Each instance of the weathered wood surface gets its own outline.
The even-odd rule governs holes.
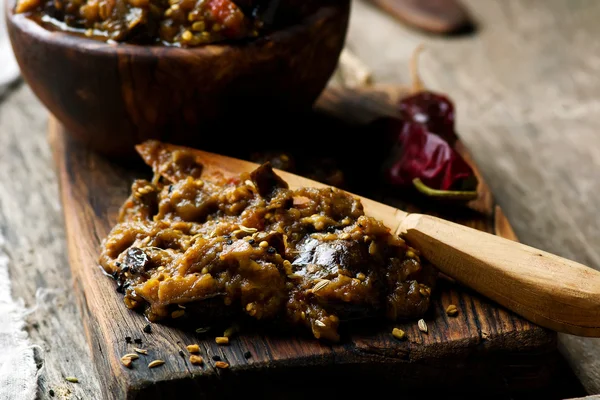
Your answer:
[[[440,388],[453,389],[470,383],[473,388],[517,391],[525,387],[545,387],[550,385],[554,371],[551,359],[555,344],[555,334],[534,325],[454,285],[441,283],[430,312],[425,318],[429,328],[428,335],[419,331],[414,320],[393,324],[375,323],[373,328],[353,332],[337,345],[329,345],[304,336],[278,336],[243,332],[226,347],[217,346],[212,338],[221,334],[198,335],[155,324],[151,334],[143,334],[145,319],[125,308],[112,280],[103,275],[97,265],[100,241],[116,222],[116,213],[127,197],[134,177],[148,176],[150,171],[126,166],[98,156],[68,138],[64,128],[53,119],[50,124],[50,139],[55,152],[66,222],[69,257],[75,285],[75,294],[83,312],[84,326],[106,395],[111,394],[116,398],[133,398],[137,396],[161,398],[176,391],[194,390],[197,394],[210,396],[214,390],[222,394],[233,377],[244,380],[252,372],[298,368],[298,374],[309,376],[315,366],[327,373],[327,368],[355,370],[363,376],[386,375],[393,378],[393,384],[417,388],[426,386],[434,379]],[[398,91],[361,91],[328,89],[320,99],[318,108],[353,122],[367,121],[387,113],[398,97]],[[434,204],[425,206],[399,198],[386,197],[386,202],[416,211],[431,213],[489,232],[495,232],[495,220],[505,227],[510,225],[496,214],[497,206],[483,181],[478,199],[471,204],[471,212]],[[125,336],[141,338],[150,355],[141,357],[130,372],[118,362],[123,354],[130,353],[135,345],[125,343]],[[200,343],[206,363],[205,369],[192,366],[177,353],[190,343]],[[217,370],[211,358],[216,353],[231,365],[227,372]],[[395,325],[407,332],[408,341],[400,343],[389,334]],[[450,304],[456,304],[460,312],[457,318],[448,317],[443,310]],[[154,359],[164,359],[166,365],[150,371],[145,364]],[[330,151],[344,151],[336,141],[322,142],[332,144]],[[439,370],[441,365],[456,365],[452,372]],[[221,145],[216,148],[229,155],[232,148]],[[217,376],[221,383],[208,390],[208,382],[214,382]],[[249,349],[252,359],[245,359],[243,353]],[[365,187],[366,195],[378,191]],[[338,131],[337,135],[346,136],[346,132]],[[526,368],[529,374],[522,374],[522,368]],[[463,146],[460,150],[468,156]]]
[[[523,242],[574,259],[591,266],[600,266],[600,223],[596,215],[600,197],[600,146],[597,97],[600,91],[596,73],[600,4],[594,0],[580,1],[561,0],[537,1],[465,1],[480,27],[476,36],[447,39],[422,35],[403,26],[373,7],[355,0],[348,46],[373,69],[376,82],[404,83],[408,81],[407,61],[416,44],[424,42],[429,50],[422,56],[421,73],[429,86],[450,93],[457,103],[458,123],[461,136],[473,153],[504,211],[513,222],[515,230]],[[59,398],[94,399],[99,397],[99,383],[92,365],[79,314],[71,294],[70,273],[67,263],[63,222],[51,156],[46,140],[46,112],[27,87],[21,87],[6,96],[0,107],[0,228],[6,239],[5,251],[9,254],[14,298],[23,298],[27,306],[34,306],[36,289],[47,288],[59,291],[48,293],[47,299],[58,298],[58,302],[42,301],[43,308],[30,315],[29,337],[44,348],[44,367],[39,380],[40,398],[49,399],[48,390],[53,387]],[[560,336],[561,350],[590,393],[600,393],[600,340]],[[67,375],[79,376],[80,384],[73,384],[63,381]]]
[[[427,37],[407,29],[368,4],[355,1],[348,46],[372,68],[377,82],[407,82],[409,77],[405,66],[414,46],[424,42],[428,50],[422,56],[421,69],[423,80],[432,88],[449,93],[456,102],[458,129],[520,238],[524,242],[600,269],[600,221],[597,217],[600,200],[600,142],[598,117],[600,85],[597,74],[600,26],[596,22],[600,14],[600,3],[593,0],[581,1],[558,0],[538,1],[509,0],[500,2],[471,0],[465,2],[479,26],[477,35],[451,38]],[[600,393],[600,340],[559,335],[561,350],[589,392]]]
[[[37,309],[29,317],[28,331],[31,341],[43,348],[39,355],[44,365],[38,381],[40,398],[49,399],[50,388],[63,399],[91,399],[100,389],[95,368],[91,362],[80,316],[72,295],[71,274],[68,267],[63,218],[51,154],[46,138],[47,115],[28,88],[21,85],[0,108],[0,229],[6,241],[3,249],[9,257],[13,297],[23,299],[27,307]],[[65,381],[65,376],[75,376],[81,378],[81,384],[72,384]]]

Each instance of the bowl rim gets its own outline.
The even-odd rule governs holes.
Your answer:
[[[17,14],[13,12],[17,0],[5,0],[4,5],[6,9],[5,17],[9,30],[12,26],[28,36],[32,37],[37,40],[75,49],[91,52],[109,54],[118,52],[140,57],[150,56],[159,52],[161,57],[176,56],[205,56],[218,55],[228,51],[237,51],[247,48],[268,46],[275,42],[285,42],[299,32],[305,31],[330,14],[339,12],[340,8],[344,9],[344,5],[348,6],[348,15],[351,0],[331,2],[319,6],[317,10],[299,22],[256,38],[252,38],[238,43],[219,43],[187,48],[174,46],[154,45],[144,45],[104,41],[83,37],[59,30],[53,31],[45,28],[35,21],[29,18],[27,13]]]

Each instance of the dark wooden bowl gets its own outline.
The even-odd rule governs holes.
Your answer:
[[[7,25],[14,52],[25,79],[42,102],[65,126],[70,133],[102,153],[113,155],[130,154],[134,145],[149,137],[178,143],[196,144],[217,138],[227,144],[240,135],[251,135],[255,128],[283,112],[306,110],[310,108],[331,77],[344,44],[350,11],[350,0],[323,0],[301,22],[256,39],[236,44],[221,44],[187,49],[172,47],[106,43],[61,32],[52,32],[23,15],[13,13],[14,0],[7,0]]]

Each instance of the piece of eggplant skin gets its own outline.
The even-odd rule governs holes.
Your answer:
[[[287,189],[288,187],[287,183],[276,174],[273,170],[271,164],[268,162],[263,164],[250,173],[250,177],[255,186],[262,197],[269,199],[275,194],[276,190],[280,188]]]
[[[354,275],[360,272],[369,273],[369,267],[364,260],[369,259],[368,248],[361,243],[343,240],[322,241],[309,237],[298,246],[298,256],[292,264],[295,274],[302,276],[309,280],[318,279],[333,279],[341,270],[349,271]],[[319,301],[319,305],[337,316],[342,320],[351,320],[364,318],[373,314],[375,307],[369,304],[354,304],[338,301]],[[380,287],[378,292],[383,293]]]
[[[369,260],[368,247],[358,242],[343,240],[321,241],[314,238],[308,237],[298,245],[298,257],[293,261],[292,265],[301,269],[297,274],[304,275],[313,279],[319,278],[326,279],[336,276],[340,270],[349,271],[353,273],[368,273],[369,269],[364,260]],[[319,268],[313,272],[306,271],[309,264]]]

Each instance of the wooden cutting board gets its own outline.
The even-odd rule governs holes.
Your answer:
[[[435,389],[447,395],[455,391],[484,390],[493,397],[546,385],[552,377],[556,335],[530,323],[446,279],[440,279],[431,309],[425,318],[430,332],[421,333],[415,320],[392,324],[381,321],[370,321],[354,328],[336,345],[321,343],[307,336],[258,332],[242,332],[227,346],[217,346],[213,340],[223,332],[191,333],[153,323],[151,333],[143,333],[146,319],[125,307],[112,279],[104,275],[97,263],[100,242],[114,225],[119,208],[128,195],[133,178],[151,175],[135,157],[130,160],[110,160],[98,155],[71,139],[59,123],[51,118],[48,132],[57,164],[66,223],[70,262],[75,290],[94,361],[107,398],[122,399],[163,399],[191,393],[194,398],[224,398],[251,394],[266,398],[303,398],[309,395],[356,395],[365,389],[371,396],[390,392],[416,393],[419,398]],[[479,198],[465,207],[433,203],[387,195],[381,197],[375,187],[370,193],[373,198],[407,210],[430,213],[515,240],[513,231],[480,175]],[[353,126],[370,121],[377,116],[394,114],[393,102],[405,93],[400,87],[356,90],[330,88],[325,91],[316,106],[319,113],[341,119]],[[189,364],[185,345],[199,343],[206,365],[200,367]],[[131,370],[123,367],[120,361],[122,355],[133,352],[133,347],[147,349],[149,355],[141,355]],[[390,335],[394,325],[407,332],[407,341],[398,341]],[[448,317],[444,311],[450,303],[459,307],[458,317]],[[216,369],[213,355],[231,364],[228,370]],[[164,366],[149,369],[146,364],[155,359],[165,360]],[[471,164],[472,159],[460,141],[456,147]],[[360,140],[348,135],[344,142],[358,140],[357,159],[360,159]],[[140,344],[126,343],[126,337],[142,340]],[[220,132],[221,137],[233,137],[234,133]],[[228,147],[222,146],[222,152],[228,154]],[[330,131],[331,136],[345,133]]]

